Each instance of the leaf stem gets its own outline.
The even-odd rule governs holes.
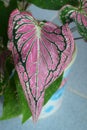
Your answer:
[[[30,3],[25,0],[20,1],[16,2],[18,3],[18,7],[20,11],[25,11],[30,4],[28,4]]]
[[[74,40],[79,40],[84,38],[82,37],[76,37],[78,38],[74,38]]]

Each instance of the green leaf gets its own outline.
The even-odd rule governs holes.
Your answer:
[[[7,60],[9,56],[10,57],[11,54],[10,51],[8,51],[7,49],[6,50],[5,49],[2,49],[2,51],[0,52],[0,95],[3,93],[3,87],[6,83],[8,79],[9,76],[8,76],[8,74],[10,72],[11,73],[11,70],[13,68],[13,65],[12,65],[9,67],[10,62],[8,62],[8,65],[6,65],[7,64],[6,61],[9,61]],[[10,70],[10,71],[9,71]]]
[[[61,84],[63,78],[63,74],[53,82],[45,91],[44,104],[46,104],[54,93],[57,91]]]
[[[86,39],[87,41],[87,26],[84,25],[82,21],[82,24],[81,24],[77,21],[75,21],[75,22],[77,26],[78,31],[85,41]],[[86,18],[87,20],[87,17]],[[86,21],[86,23],[87,23],[87,22]]]
[[[21,113],[21,109],[18,97],[16,91],[15,83],[13,77],[5,87],[7,88],[5,88],[3,96],[4,96],[3,112],[2,117],[1,115],[0,120],[9,119],[20,115]]]
[[[60,19],[62,22],[64,24],[68,22],[68,23],[72,22],[72,18],[71,20],[70,16],[72,13],[73,12],[77,9],[76,8],[70,5],[67,5],[65,6],[60,10],[59,15]]]
[[[3,94],[4,98],[3,109],[3,113],[1,117],[0,116],[0,120],[3,120],[12,118],[20,115],[21,113],[21,109],[19,100],[16,89],[16,86],[15,81],[13,76],[10,80],[9,77],[10,73],[11,75],[11,71],[13,68],[13,63],[12,65],[9,59],[8,59],[5,66],[6,66],[6,70],[5,73],[6,77],[5,78],[7,79],[4,79],[5,84],[3,86]]]
[[[8,7],[5,7],[4,3],[1,1],[0,2],[0,36],[3,40],[4,47],[5,46],[7,45],[8,38],[7,34],[8,22],[9,16],[13,9],[14,10],[16,7],[17,9],[17,0],[10,0],[10,3]]]
[[[14,65],[10,54],[9,51],[3,51],[3,52],[2,56],[1,54],[2,58],[0,56],[1,60],[1,69],[3,70],[3,74],[1,74],[2,78],[1,76],[2,83],[1,81],[2,86],[6,85],[7,84],[12,73],[13,68],[14,70]],[[3,56],[3,54],[4,54],[4,55]],[[2,60],[3,60],[3,61],[2,62]],[[9,68],[9,66],[10,66],[10,67]],[[3,67],[3,68],[2,69],[2,67]]]
[[[78,6],[79,2],[79,0],[26,0],[29,2],[35,4],[35,5],[45,9],[57,10],[64,6],[64,5],[69,4],[76,6]]]

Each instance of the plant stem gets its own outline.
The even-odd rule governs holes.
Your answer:
[[[23,0],[21,1],[17,1],[19,10],[24,11],[26,10],[29,5],[29,2],[25,1],[27,0]]]
[[[74,40],[79,40],[84,38],[82,37],[76,37],[78,38],[74,38]]]
[[[16,69],[13,69],[11,75],[10,75],[8,80],[9,80],[14,76],[15,70]]]

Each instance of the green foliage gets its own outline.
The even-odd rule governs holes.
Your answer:
[[[3,113],[1,117],[0,116],[0,120],[9,119],[17,116],[21,114],[21,109],[19,100],[16,89],[16,85],[14,79],[14,78],[13,76],[10,80],[9,77],[9,76],[11,72],[11,68],[13,68],[13,64],[11,64],[9,60],[7,60],[6,65],[6,72],[5,70],[6,77],[5,78],[7,79],[4,79],[3,90],[4,101],[3,106]],[[8,76],[8,80],[7,78]]]
[[[77,26],[78,31],[83,38],[83,39],[87,40],[87,27],[85,26],[83,25],[85,24],[81,24],[77,21],[75,21],[75,22]],[[86,18],[87,20],[87,17]]]
[[[7,83],[9,84],[4,87],[6,87],[3,95],[4,97],[3,112],[3,114],[1,118],[0,119],[2,120],[7,119],[11,119],[9,118],[15,117],[21,114],[21,110],[18,98],[16,93],[15,82],[14,84],[14,79],[13,79]]]
[[[8,26],[8,22],[9,16],[13,9],[14,10],[16,7],[17,9],[17,0],[11,0],[8,7],[5,7],[4,3],[1,1],[0,2],[0,36],[3,40],[3,41],[4,46],[6,46],[8,41],[7,30]]]
[[[45,93],[44,104],[46,104],[53,94],[57,91],[61,84],[63,78],[63,74],[53,82],[45,91]]]
[[[79,4],[79,1],[78,3],[79,0],[27,0],[27,1],[36,5],[42,8],[46,9],[57,10],[64,6],[64,5],[69,4],[74,5],[75,6]]]

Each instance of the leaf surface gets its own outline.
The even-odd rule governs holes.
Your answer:
[[[87,40],[87,0],[80,0],[80,4],[79,4],[78,8],[72,7],[74,6],[68,5],[64,6],[60,11],[60,18],[63,23],[63,24],[67,22],[71,22],[74,21],[76,23],[77,27],[78,30],[81,36],[86,40]]]
[[[71,61],[74,48],[74,41],[71,33],[69,28],[67,24],[63,26],[59,27],[54,24],[50,22],[40,22],[33,18],[32,14],[28,12],[19,12],[18,10],[14,10],[11,14],[10,16],[9,23],[8,35],[9,39],[8,47],[12,52],[13,57],[15,66],[18,73],[19,77],[21,83],[26,97],[31,111],[33,116],[33,120],[36,121],[41,111],[44,100],[44,95],[45,89],[47,89],[51,83],[57,79],[63,72],[64,70],[70,62]]]
[[[77,11],[75,11],[71,14],[70,18],[72,18],[75,22],[77,26],[79,32],[81,36],[83,36],[84,39],[87,40],[87,0],[81,0],[80,6]],[[79,10],[79,8],[80,8],[80,9]]]
[[[72,19],[70,17],[72,13],[76,10],[76,8],[70,5],[65,5],[64,8],[63,6],[59,12],[59,17],[63,24],[72,22]]]

